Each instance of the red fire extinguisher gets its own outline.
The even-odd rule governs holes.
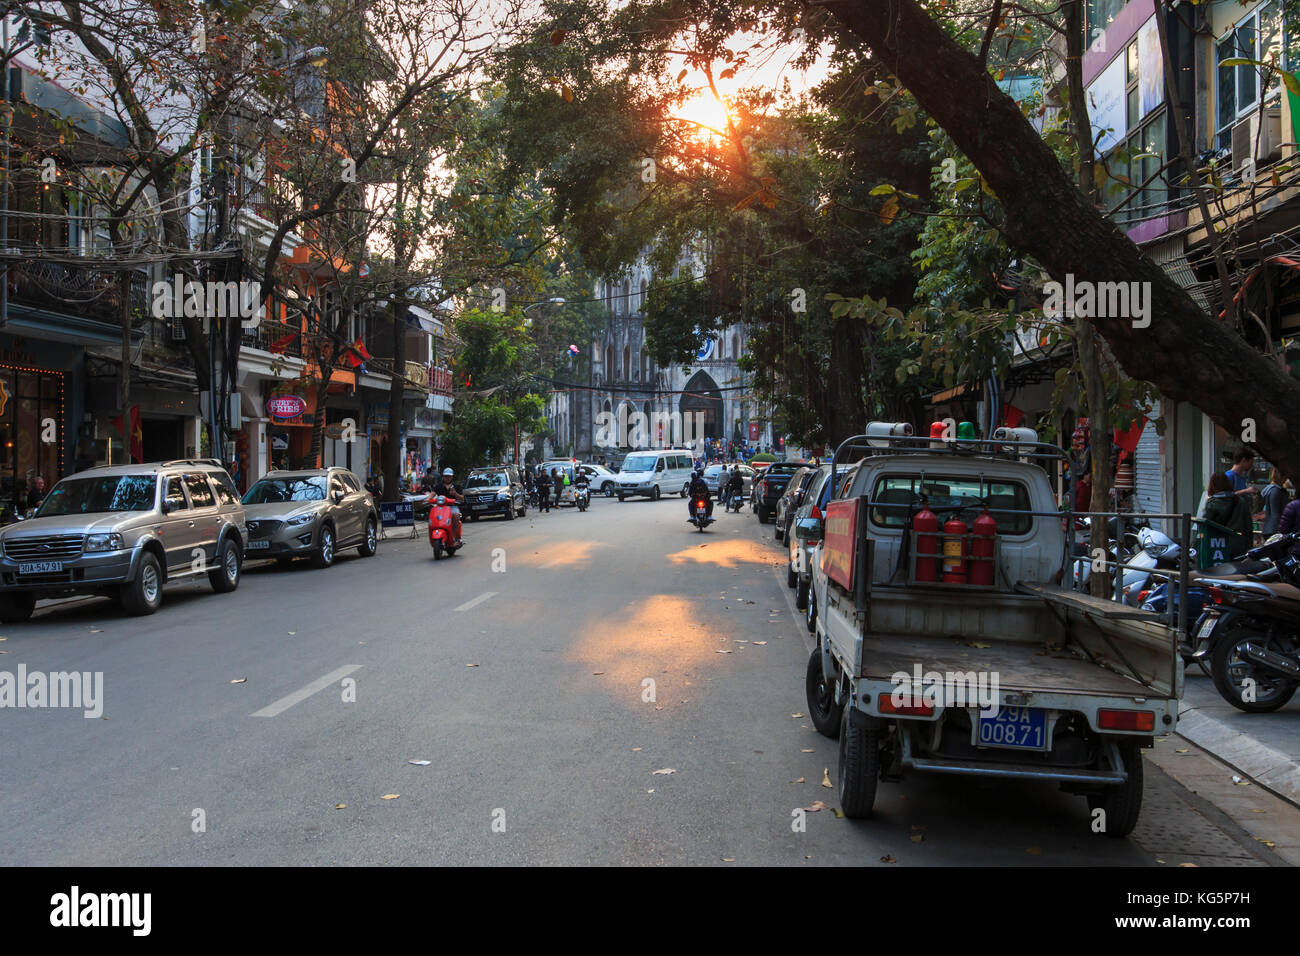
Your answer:
[[[974,536],[970,549],[971,555],[969,578],[972,585],[993,586],[995,578],[994,556],[995,552],[994,536],[997,530],[996,522],[986,506],[982,514],[974,521],[972,529]]]
[[[938,583],[938,555],[940,551],[939,538],[939,518],[923,502],[922,509],[913,517],[913,529],[915,534],[916,560],[915,581]]]
[[[967,552],[966,535],[968,531],[967,525],[954,515],[943,526],[944,535],[943,552],[943,583],[965,584],[967,580],[966,560]]]

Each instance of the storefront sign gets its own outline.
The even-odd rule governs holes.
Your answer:
[[[854,585],[855,562],[860,498],[844,501],[832,501],[827,504],[824,522],[824,537],[822,563],[822,571],[848,591],[853,591]]]
[[[298,417],[306,410],[306,402],[298,396],[286,395],[271,398],[267,404],[268,411],[273,418],[280,419],[286,419]]]
[[[1122,50],[1088,88],[1086,98],[1098,155],[1102,155],[1124,140],[1128,132],[1127,125],[1125,89],[1126,79],[1126,53]]]
[[[760,425],[757,423],[750,423],[748,426],[749,441],[757,441],[760,436]]]
[[[386,427],[388,423],[389,413],[389,403],[372,402],[369,407],[369,415],[368,420],[370,426]]]
[[[271,433],[271,451],[288,451],[290,443],[290,437],[288,433],[282,432]]]

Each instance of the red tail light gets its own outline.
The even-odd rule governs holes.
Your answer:
[[[1218,605],[1222,604],[1223,596],[1223,592],[1221,588],[1216,586],[1212,586],[1207,589],[1210,597],[1214,604]]]
[[[1118,730],[1152,732],[1155,726],[1155,713],[1148,711],[1139,711],[1104,709],[1099,709],[1097,717],[1098,728],[1105,730]]]
[[[881,695],[878,699],[879,710],[883,714],[892,714],[902,716],[931,717],[934,713],[934,706],[926,704],[915,704],[899,705],[894,702],[892,695]]]
[[[1145,589],[1140,591],[1137,597],[1137,602],[1140,604],[1145,602],[1148,598],[1151,592]]]
[[[814,506],[810,513],[810,517],[816,520],[822,520],[822,514],[818,506]]]

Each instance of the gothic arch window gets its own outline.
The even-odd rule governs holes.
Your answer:
[[[732,336],[732,358],[739,358],[741,354],[740,335],[737,333]]]
[[[640,280],[639,301],[639,311],[644,312],[646,303],[647,283],[644,278]]]
[[[631,376],[630,353],[630,348],[626,345],[623,350],[623,354],[622,358],[623,362],[622,369],[624,378],[629,380]]]

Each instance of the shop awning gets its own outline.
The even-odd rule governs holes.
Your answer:
[[[444,331],[444,326],[441,320],[434,317],[427,309],[414,305],[408,305],[408,324],[417,326],[423,331],[431,335],[442,335]]]

